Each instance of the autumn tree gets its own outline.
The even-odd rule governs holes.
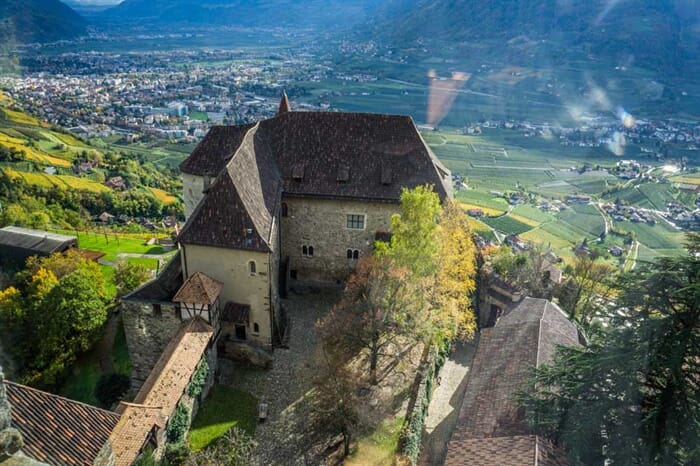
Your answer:
[[[362,351],[367,351],[369,362],[369,377],[372,384],[378,383],[377,370],[380,356],[397,357],[396,351],[388,351],[397,341],[399,337],[407,335],[412,329],[410,317],[416,314],[416,308],[421,305],[421,297],[417,296],[409,278],[408,270],[395,266],[389,259],[368,256],[359,259],[355,273],[349,277],[341,300],[318,325],[325,346],[339,359],[343,353],[349,355],[348,359]]]
[[[18,357],[23,375],[22,380],[27,383],[45,386],[52,386],[59,382],[65,371],[79,353],[86,351],[96,339],[107,317],[104,278],[97,264],[86,260],[76,253],[58,254],[43,258],[29,258],[25,272],[19,273],[15,284],[0,293],[0,320],[7,331],[11,329],[13,353]]]
[[[551,299],[555,288],[554,283],[550,280],[552,263],[548,257],[550,250],[540,245],[535,245],[532,249],[514,254],[509,247],[500,248],[493,256],[492,261],[493,270],[502,277],[510,284],[526,292],[528,296],[536,298]]]
[[[561,348],[552,364],[537,369],[525,394],[520,396],[534,428],[539,432],[552,437],[568,449],[573,464],[624,464],[647,465],[676,464],[700,464],[700,291],[700,234],[691,234],[689,240],[687,256],[658,259],[650,265],[619,276],[619,296],[602,317],[608,325],[603,329],[603,336],[584,348]]]

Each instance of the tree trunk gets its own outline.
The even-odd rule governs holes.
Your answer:
[[[343,436],[343,457],[345,457],[349,456],[350,452],[350,447],[351,437],[349,433],[344,431]]]
[[[378,337],[374,336],[371,343],[370,354],[370,383],[373,385],[377,385],[377,377],[378,353],[379,350],[378,345]]]

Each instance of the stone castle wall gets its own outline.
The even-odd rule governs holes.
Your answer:
[[[289,257],[289,269],[296,272],[298,280],[327,282],[345,279],[350,272],[354,270],[357,260],[347,258],[347,249],[358,250],[361,257],[372,253],[374,247],[376,231],[390,231],[391,215],[399,210],[399,204],[320,199],[283,197],[283,201],[287,206],[287,217],[281,217],[281,257]],[[347,224],[347,214],[365,214],[365,224],[363,229],[348,229]],[[302,246],[313,246],[313,256],[304,256]]]
[[[168,305],[162,304],[158,312],[152,304],[133,302],[123,302],[121,310],[123,317],[125,334],[132,365],[132,389],[141,387],[163,352],[166,346],[178,331],[182,322],[177,309],[174,304]]]

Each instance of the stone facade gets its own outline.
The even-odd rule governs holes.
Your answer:
[[[274,266],[275,254],[268,254],[259,252],[194,245],[188,244],[181,247],[183,270],[186,276],[199,271],[225,284],[220,296],[220,301],[224,304],[230,301],[250,306],[250,314],[246,334],[250,340],[266,347],[271,347],[272,341],[272,317],[274,301],[278,299],[276,295],[271,298],[271,288],[277,289],[277,267]],[[255,265],[255,273],[250,273],[250,266],[251,260]],[[257,334],[253,331],[257,322],[259,330]]]
[[[182,323],[179,311],[175,303],[165,304],[154,304],[124,301],[121,308],[127,344],[132,364],[132,387],[137,388],[143,384],[168,344],[178,331]]]
[[[354,255],[348,260],[348,251],[358,251],[357,257],[361,257],[372,253],[377,231],[389,232],[392,214],[398,212],[399,204],[387,203],[288,197],[284,196],[283,201],[287,216],[281,218],[281,257],[289,259],[289,268],[292,280],[296,276],[299,281],[342,281],[354,270],[357,260]],[[348,215],[360,215],[364,218],[362,228],[348,228]],[[309,247],[313,247],[313,254],[309,254]]]

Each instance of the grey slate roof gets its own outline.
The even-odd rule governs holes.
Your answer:
[[[64,235],[13,226],[8,226],[0,229],[0,246],[6,246],[35,252],[38,254],[51,254],[55,252],[60,252],[69,248],[77,245],[77,238],[73,236]]]
[[[578,345],[578,333],[575,326],[567,319],[558,306],[546,300],[527,297],[509,313],[498,321],[495,327],[482,330],[477,350],[470,373],[456,428],[448,446],[447,465],[487,465],[566,464],[565,456],[562,451],[531,432],[525,419],[525,414],[514,399],[515,394],[523,388],[531,369],[551,361],[558,345],[573,346]],[[541,461],[542,454],[548,458],[548,462]],[[506,449],[499,446],[512,445]]]
[[[11,412],[13,424],[22,434],[25,443],[24,452],[32,458],[53,465],[91,465],[119,420],[118,414],[25,386],[5,381],[8,398],[12,408]]]
[[[252,126],[214,128],[180,167],[183,172],[201,176],[210,175],[220,166],[220,173],[203,200],[185,225],[179,239],[182,244],[195,244],[269,252],[275,247],[269,243],[272,226],[281,196],[360,200],[398,203],[402,188],[431,184],[442,200],[451,195],[450,173],[437,159],[424,142],[410,117],[353,113],[307,112],[286,112]]]
[[[183,278],[181,260],[180,254],[175,254],[173,258],[163,269],[156,278],[148,282],[122,298],[122,300],[127,301],[155,303],[170,303],[173,297],[183,284]]]

